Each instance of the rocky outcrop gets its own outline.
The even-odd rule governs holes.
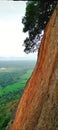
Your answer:
[[[58,7],[56,7],[53,14],[50,19],[49,23],[48,23],[46,28],[45,31],[41,44],[40,49],[40,53],[39,53],[36,66],[32,75],[26,86],[25,90],[21,99],[20,103],[19,103],[15,118],[11,130],[57,130],[58,126],[58,94],[57,96],[58,90]]]

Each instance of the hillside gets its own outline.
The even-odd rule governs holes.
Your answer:
[[[56,7],[53,14],[50,19],[49,23],[48,23],[46,28],[45,31],[41,44],[40,48],[40,52],[38,56],[37,63],[33,73],[29,81],[26,86],[26,88],[19,104],[17,110],[15,118],[13,124],[10,129],[13,130],[57,130],[58,128],[58,94],[57,96],[58,88],[58,7]]]

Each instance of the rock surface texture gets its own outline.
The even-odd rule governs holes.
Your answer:
[[[38,57],[36,66],[32,75],[26,86],[25,90],[21,99],[20,103],[19,103],[15,118],[13,124],[11,128],[11,130],[58,130],[58,7],[56,7],[53,14],[52,15],[49,22],[46,27],[44,35],[41,43],[39,56]]]

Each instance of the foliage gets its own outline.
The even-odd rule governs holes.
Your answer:
[[[28,30],[28,36],[30,37],[26,37],[25,41],[24,42],[25,49],[24,50],[26,53],[33,52],[39,48],[39,42],[37,41],[41,41],[41,35],[40,35],[42,31],[43,30],[44,30],[51,15],[56,5],[57,1],[58,0],[35,0],[37,1],[34,0],[32,1],[28,1],[27,3],[25,16],[23,17],[22,22],[24,25],[23,32],[27,32]]]

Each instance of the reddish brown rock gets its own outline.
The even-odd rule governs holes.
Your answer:
[[[21,99],[20,103],[19,103],[15,118],[11,130],[58,130],[55,128],[58,128],[58,95],[57,96],[58,90],[58,8],[57,6],[45,30],[45,32],[41,43],[39,56],[38,57],[36,66],[32,75],[26,86],[25,90]]]

